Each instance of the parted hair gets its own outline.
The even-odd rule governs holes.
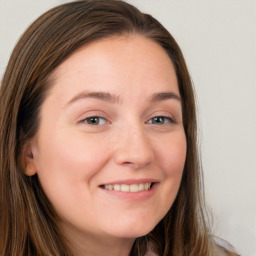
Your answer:
[[[181,184],[176,198],[172,206],[166,215],[150,233],[136,239],[130,253],[131,256],[144,256],[149,245],[158,256],[206,256],[214,255],[212,242],[205,208],[203,184],[198,151],[196,108],[193,88],[190,76],[180,48],[168,31],[154,17],[143,13],[133,6],[123,1],[113,0],[82,0],[61,5],[48,11],[31,24],[19,40],[11,56],[2,81],[0,91],[0,256],[72,256],[69,247],[69,243],[60,231],[59,226],[60,219],[41,187],[37,175],[31,176],[24,175],[24,167],[21,162],[25,143],[35,135],[40,124],[40,108],[51,86],[51,74],[58,66],[80,47],[92,42],[113,36],[139,34],[156,42],[164,49],[170,58],[175,68],[182,102],[183,120],[187,143],[187,154]]]

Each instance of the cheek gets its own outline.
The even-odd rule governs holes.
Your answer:
[[[166,176],[166,177],[170,176],[174,178],[177,176],[177,178],[181,177],[183,172],[186,156],[187,149],[186,140],[185,134],[182,132],[175,134],[171,137],[169,137],[165,138],[164,142],[161,147],[160,145],[158,148],[157,156]]]
[[[37,163],[39,181],[46,195],[53,205],[57,213],[64,219],[69,218],[70,209],[73,209],[72,214],[79,216],[80,212],[84,206],[80,203],[86,201],[90,206],[94,204],[91,200],[90,195],[95,192],[96,187],[94,177],[98,175],[103,168],[108,159],[107,152],[110,152],[106,145],[94,139],[86,138],[68,132],[64,138],[59,132],[58,136],[53,136],[46,139],[41,143],[35,159]]]
[[[185,146],[183,147],[177,147],[171,148],[168,152],[164,153],[166,154],[165,163],[165,171],[167,176],[181,176],[183,172],[186,156],[186,148]]]
[[[183,173],[185,163],[187,147],[186,146],[186,141],[185,134],[181,134],[169,139],[165,139],[165,147],[161,147],[161,151],[159,151],[159,162],[165,178],[165,183],[164,181],[163,188],[162,199],[166,206],[166,211],[168,211],[175,199],[179,189]]]
[[[65,136],[61,136],[61,133],[55,136],[48,136],[49,139],[41,140],[40,147],[35,159],[37,163],[38,175],[44,190],[53,192],[57,190],[59,191],[71,189],[73,190],[82,189],[86,186],[91,186],[91,180],[104,166],[109,157],[107,153],[111,150],[108,149],[106,144],[94,139],[83,136],[78,136],[75,134],[65,132]]]

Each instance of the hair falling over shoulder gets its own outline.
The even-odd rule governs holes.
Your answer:
[[[187,153],[184,171],[180,188],[176,199],[170,210],[158,225],[148,234],[135,240],[130,256],[142,256],[146,254],[146,250],[150,247],[155,254],[163,256],[207,256],[215,255],[210,233],[204,200],[204,191],[201,171],[198,154],[196,116],[196,109],[192,83],[180,48],[168,31],[155,19],[151,16],[122,1],[110,0],[83,0],[69,3],[59,6],[50,10],[37,19],[24,33],[17,44],[10,58],[0,89],[0,225],[0,256],[35,256],[52,255],[71,256],[68,241],[63,237],[58,225],[59,219],[52,206],[42,189],[36,175],[29,177],[24,174],[24,167],[21,160],[21,155],[26,141],[34,136],[39,126],[40,108],[49,88],[51,73],[58,66],[77,49],[87,44],[104,38],[128,34],[140,34],[156,42],[164,48],[174,65],[178,80],[180,93],[182,100],[184,127],[187,140]]]

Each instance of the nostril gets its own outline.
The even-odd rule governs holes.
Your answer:
[[[125,162],[122,164],[127,165],[133,165],[135,163],[129,162]]]
[[[135,163],[131,162],[124,162],[123,165],[124,166],[130,167],[134,169],[137,169],[138,167],[139,166]]]

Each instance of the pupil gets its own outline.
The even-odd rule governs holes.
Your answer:
[[[89,124],[98,124],[99,121],[97,117],[90,117],[88,121]]]
[[[153,120],[154,123],[159,124],[163,122],[163,118],[161,117],[154,117]]]

